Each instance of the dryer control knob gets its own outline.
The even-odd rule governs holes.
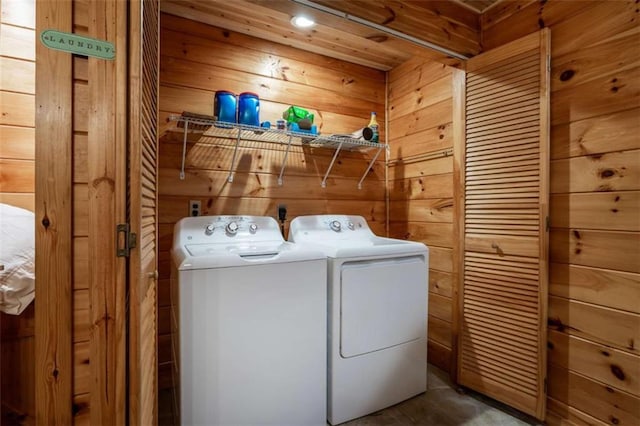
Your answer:
[[[250,232],[250,233],[255,234],[257,232],[258,226],[255,224],[250,224],[249,228]]]
[[[213,224],[209,224],[205,229],[205,233],[206,235],[210,235],[213,234],[215,228]]]
[[[225,229],[227,233],[231,235],[235,235],[237,233],[238,229],[239,228],[237,223],[235,222],[229,222],[226,227]]]
[[[348,224],[347,225],[350,230],[354,230],[355,228],[355,226],[353,222],[348,222]]]
[[[341,230],[341,223],[337,220],[335,220],[330,223],[330,227],[333,231],[338,232]]]

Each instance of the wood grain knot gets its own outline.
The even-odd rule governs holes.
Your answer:
[[[390,7],[385,5],[384,8],[389,12],[390,16],[384,20],[381,24],[384,25],[386,25],[396,20],[396,14],[394,10]]]
[[[549,317],[548,320],[548,327],[558,331],[563,332],[566,330],[571,330],[580,331],[574,327],[572,327],[568,325],[563,324],[563,323],[560,318],[555,318]]]
[[[610,418],[609,418],[611,423],[615,425],[618,425],[619,424],[619,420],[616,417],[610,416]]]
[[[365,38],[367,39],[374,42],[381,43],[386,42],[388,39],[388,37],[384,35],[372,35]]]
[[[604,179],[610,178],[616,175],[616,171],[612,169],[604,169],[600,171],[600,177]]]
[[[560,76],[560,80],[564,82],[569,80],[575,75],[575,71],[570,69],[562,72]]]
[[[617,378],[622,381],[626,380],[625,379],[625,375],[622,369],[618,366],[614,364],[613,363],[610,367],[612,374]]]
[[[48,217],[45,216],[42,220],[42,224],[45,228],[46,229],[50,226],[50,222],[48,218]]]
[[[95,189],[96,188],[100,187],[103,183],[107,185],[111,190],[115,190],[115,182],[113,178],[107,176],[103,176],[92,181],[92,185]]]
[[[83,412],[86,412],[88,409],[88,404],[84,402],[79,402],[81,403],[73,403],[72,406],[72,412],[74,416],[76,416]]]

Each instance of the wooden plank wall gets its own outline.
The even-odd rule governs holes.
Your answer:
[[[453,272],[453,256],[452,251],[454,239],[453,218],[453,188],[452,81],[454,69],[441,64],[414,58],[389,72],[389,136],[391,148],[388,173],[390,237],[420,241],[429,246],[430,255],[428,318],[428,361],[446,370],[450,370],[452,357],[452,283],[457,282]]]
[[[0,202],[34,211],[35,171],[35,11],[34,0],[21,2],[2,0],[0,4],[2,11],[0,26],[0,66],[2,70],[0,77],[0,131],[2,135],[0,146]]]
[[[34,211],[35,205],[35,0],[14,1],[2,0],[0,4],[1,15],[0,26],[0,122],[0,202]],[[0,423],[4,424],[19,420],[31,425],[35,420],[35,373],[34,302],[19,316],[0,314]]]
[[[482,16],[484,50],[488,50],[535,31],[542,25],[551,27],[552,70],[551,119],[551,201],[548,396],[548,420],[550,424],[599,424],[640,425],[640,191],[640,16],[637,1],[627,0],[602,2],[524,1],[502,2]]]
[[[361,190],[357,190],[357,182],[365,171],[370,157],[368,153],[347,153],[339,157],[325,189],[319,184],[334,151],[326,149],[294,147],[289,156],[282,186],[276,184],[284,152],[280,147],[253,143],[240,150],[233,184],[226,181],[232,153],[228,144],[215,144],[213,139],[195,140],[188,145],[186,179],[179,180],[183,130],[166,132],[160,144],[159,165],[159,317],[159,386],[167,389],[171,370],[169,297],[170,253],[174,224],[181,218],[189,215],[189,200],[201,200],[203,214],[240,214],[277,216],[277,204],[287,205],[289,219],[304,214],[340,213],[364,215],[376,233],[384,235],[386,221],[384,159],[379,160],[367,177]],[[274,122],[289,105],[297,105],[314,111],[316,123],[322,133],[340,133],[351,132],[367,125],[371,111],[378,111],[378,121],[383,125],[385,118],[385,73],[375,70],[164,14],[161,18],[160,117],[163,130],[172,125],[165,120],[170,113],[179,114],[183,111],[212,115],[215,90],[229,90],[235,93],[251,90],[260,96],[260,120]],[[167,404],[160,402],[161,421]]]

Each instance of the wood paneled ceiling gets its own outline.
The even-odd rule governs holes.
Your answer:
[[[288,45],[308,51],[382,70],[390,70],[414,56],[423,57],[456,66],[460,60],[377,30],[308,7],[289,0],[161,0],[161,11],[229,30]],[[470,6],[454,0],[339,0],[315,0],[314,2],[369,21],[470,57],[480,52],[479,33],[479,13],[473,9],[496,0],[465,0]],[[314,18],[317,24],[309,29],[299,29],[292,26],[290,20],[296,14],[305,14]]]
[[[479,13],[483,12],[490,7],[495,3],[501,0],[455,0],[468,6],[472,8]]]

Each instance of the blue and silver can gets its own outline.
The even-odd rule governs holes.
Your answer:
[[[234,93],[227,91],[216,91],[214,101],[214,116],[217,117],[217,121],[232,123],[237,123],[237,101]]]
[[[254,126],[260,126],[259,115],[259,97],[257,94],[249,92],[244,92],[239,95],[238,102],[238,122],[242,124]]]

